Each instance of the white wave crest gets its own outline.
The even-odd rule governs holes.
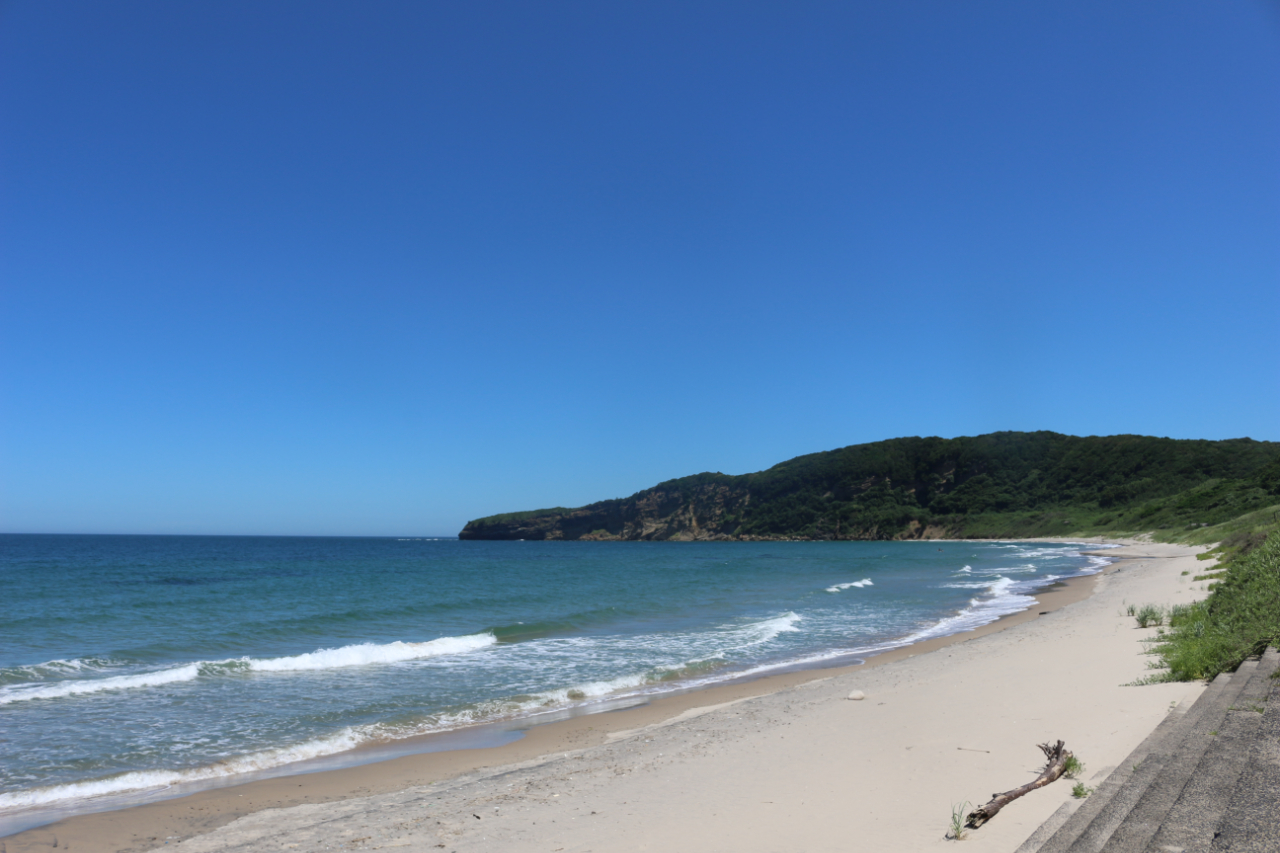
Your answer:
[[[669,689],[668,677],[712,662],[725,660],[730,652],[767,643],[784,633],[801,631],[797,624],[803,618],[793,611],[779,616],[727,629],[722,634],[731,643],[707,655],[679,663],[659,665],[646,671],[627,674],[611,679],[581,683],[565,688],[548,690],[511,702],[502,703],[500,712],[495,708],[487,708],[444,717],[437,721],[436,728],[447,728],[482,722],[499,716],[532,715],[556,711],[571,705],[605,699],[613,700],[651,694]],[[741,675],[730,673],[713,676],[696,677],[680,682],[686,685],[711,683]]]
[[[351,750],[370,738],[357,729],[348,728],[324,738],[226,760],[212,765],[188,770],[155,770],[133,771],[105,778],[0,794],[0,812],[44,806],[62,801],[104,797],[130,792],[162,789],[185,783],[197,782],[270,769],[283,765]]]
[[[643,686],[650,681],[644,674],[630,674],[613,679],[582,683],[569,688],[547,691],[538,694],[525,706],[530,709],[537,707],[556,707],[575,702],[612,696],[626,690]]]
[[[392,663],[474,651],[497,644],[496,638],[491,632],[457,637],[446,637],[424,642],[407,642],[397,641],[386,644],[365,643],[318,651],[295,656],[269,659],[242,658],[249,670],[262,672],[319,670],[380,663]]]
[[[386,644],[364,643],[287,657],[264,659],[243,658],[218,661],[201,661],[162,670],[103,678],[72,680],[38,684],[27,683],[0,688],[0,705],[39,699],[51,699],[126,689],[153,687],[193,680],[198,677],[248,671],[269,672],[320,670],[383,663],[391,663],[465,653],[497,644],[494,634],[483,633],[458,637],[446,637],[424,642],[394,642]]]
[[[700,656],[677,663],[663,663],[641,672],[625,674],[612,679],[581,683],[568,687],[545,691],[511,702],[501,703],[501,716],[543,713],[560,709],[572,704],[602,699],[616,699],[661,692],[672,674],[698,668],[710,662],[726,660],[731,652],[768,643],[782,634],[801,631],[797,625],[803,618],[793,611],[781,615],[746,624],[727,627],[715,633],[717,641],[714,650],[709,649]],[[479,713],[470,710],[460,717],[455,716],[439,721],[441,725],[463,725],[494,718],[495,710],[486,708]],[[709,678],[696,678],[681,681],[685,684],[698,684],[733,676],[716,676]],[[644,646],[644,638],[635,638],[637,645]]]
[[[801,616],[792,611],[780,616],[767,619],[736,629],[736,633],[742,634],[747,643],[752,645],[770,641],[783,633],[800,631],[796,624],[801,621]]]
[[[1023,611],[1035,604],[1036,598],[1013,591],[1016,582],[1006,577],[1001,577],[992,582],[947,584],[946,586],[956,588],[969,588],[986,587],[989,597],[971,599],[968,606],[952,616],[940,620],[904,638],[901,642],[906,645],[928,639],[945,636],[973,629],[993,622],[1002,617]]]
[[[874,585],[870,578],[865,578],[859,581],[837,584],[827,588],[826,591],[830,593],[837,593],[846,589],[853,588],[861,588]]]
[[[1017,582],[1007,577],[1001,577],[993,581],[946,585],[964,588],[985,588],[991,597],[971,599],[968,606],[953,616],[941,619],[905,636],[859,647],[830,649],[780,661],[763,663],[740,670],[733,670],[703,679],[694,679],[694,684],[707,684],[728,679],[736,679],[761,675],[779,670],[823,664],[831,661],[856,659],[911,645],[918,642],[970,630],[995,621],[1003,616],[1023,611],[1035,603],[1035,598],[1012,591]]]
[[[15,683],[28,683],[60,678],[73,673],[88,671],[99,671],[111,667],[114,662],[109,659],[95,658],[83,659],[57,659],[35,664],[22,665],[13,667],[0,667],[0,684]]]
[[[286,765],[341,753],[369,744],[445,732],[515,717],[535,717],[592,701],[647,693],[654,679],[647,673],[635,673],[608,680],[588,682],[529,695],[484,701],[476,705],[430,716],[408,724],[381,723],[345,728],[335,734],[294,745],[232,758],[202,767],[185,770],[160,769],[128,772],[104,778],[0,794],[0,813],[46,806],[66,801],[91,799],[159,790],[175,786],[270,770]]]
[[[26,671],[38,676],[48,673],[55,674],[86,670],[97,670],[110,665],[110,661],[106,659],[93,658],[77,659],[56,659],[37,664],[28,665],[12,668],[16,671]]]
[[[29,700],[57,698],[115,690],[157,686],[191,680],[199,676],[199,664],[189,664],[180,667],[131,675],[124,675],[98,679],[56,682],[49,684],[23,684],[0,689],[0,705]]]

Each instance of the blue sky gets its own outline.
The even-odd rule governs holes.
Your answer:
[[[451,535],[473,516],[623,496],[665,479],[708,470],[743,474],[807,452],[906,435],[973,435],[1000,429],[1280,440],[1280,13],[1267,2],[526,3],[11,2],[0,7],[0,531]]]

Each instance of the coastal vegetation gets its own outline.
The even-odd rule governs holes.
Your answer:
[[[1138,609],[1136,613],[1131,614],[1135,617],[1138,627],[1143,628],[1158,626],[1162,625],[1165,618],[1165,611],[1162,607],[1152,604],[1147,604]]]
[[[948,838],[955,841],[965,840],[968,834],[965,824],[965,816],[970,805],[969,800],[958,804],[953,804],[949,826]]]
[[[1220,673],[1233,671],[1248,657],[1260,654],[1269,646],[1280,646],[1280,523],[1267,530],[1253,530],[1233,543],[1225,542],[1215,550],[1226,558],[1221,571],[1213,573],[1209,596],[1201,602],[1172,608],[1168,615],[1169,627],[1160,631],[1151,652],[1157,657],[1159,672],[1147,678],[1147,682],[1211,679]]]
[[[1156,532],[1157,536],[1206,542],[1230,539],[1242,545],[1280,514],[1280,443],[1237,439],[1221,441],[1185,440],[1139,436],[1076,437],[1049,432],[1002,432],[973,437],[893,439],[797,457],[757,473],[734,476],[708,472],[665,482],[630,496],[579,507],[507,513],[470,521],[459,535],[464,539],[567,539],[608,540],[995,538]]]

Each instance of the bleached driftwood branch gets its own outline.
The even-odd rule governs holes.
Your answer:
[[[1004,793],[994,794],[989,802],[969,813],[966,819],[966,826],[971,829],[977,829],[992,818],[1008,803],[1032,791],[1050,784],[1063,775],[1067,760],[1072,754],[1065,749],[1064,742],[1060,740],[1053,746],[1042,744],[1038,746],[1044,753],[1048,762],[1045,768],[1037,778],[1029,783]]]

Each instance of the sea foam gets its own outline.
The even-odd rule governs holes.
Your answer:
[[[859,581],[836,584],[825,589],[830,593],[837,593],[846,589],[853,588],[861,588],[874,585],[870,578],[865,578]]]
[[[1035,598],[1018,591],[1018,581],[1002,576],[992,580],[963,583],[943,584],[943,587],[983,589],[987,595],[971,599],[966,607],[951,616],[940,619],[898,638],[851,648],[830,649],[820,652],[758,665],[733,673],[733,677],[755,676],[782,669],[817,665],[831,660],[857,658],[881,653],[930,639],[948,636],[977,628],[995,621],[1002,617],[1026,610],[1035,603]],[[1051,575],[1048,579],[1057,579]]]
[[[184,783],[197,782],[276,768],[283,765],[334,754],[352,749],[370,738],[354,728],[348,728],[332,735],[292,746],[268,750],[238,757],[207,766],[183,770],[155,770],[133,771],[103,778],[4,793],[0,793],[0,812],[51,805],[60,801],[107,797],[132,792],[163,789]]]
[[[365,643],[318,651],[295,656],[269,659],[240,659],[248,664],[248,670],[261,672],[319,670],[382,663],[390,663],[463,653],[478,650],[497,644],[496,638],[491,632],[457,637],[447,637],[424,642],[407,642],[397,641],[386,644]]]
[[[71,680],[42,684],[20,684],[0,689],[0,705],[39,699],[50,699],[117,690],[157,686],[192,680],[200,675],[200,664],[188,664],[182,666],[158,671],[85,680]]]
[[[56,659],[37,664],[32,664],[9,667],[0,667],[0,685],[15,683],[27,683],[61,677],[74,673],[89,671],[99,671],[113,666],[117,663],[109,659],[99,658],[85,658],[83,659]]]
[[[709,659],[703,658],[670,667],[624,674],[611,679],[588,681],[525,696],[486,701],[470,707],[433,715],[406,726],[379,725],[348,727],[335,734],[283,748],[267,750],[192,769],[135,771],[98,779],[0,794],[0,812],[48,805],[62,801],[115,796],[265,770],[350,750],[367,743],[395,740],[521,716],[534,717],[584,703],[644,694],[667,682],[670,671],[696,670]],[[0,702],[71,695],[75,692],[120,689],[192,679],[213,670],[239,664],[239,668],[265,672],[313,670],[418,659],[474,651],[497,644],[491,633],[458,637],[448,637],[421,643],[360,644],[289,657],[208,662],[137,675],[43,685],[39,691],[1,697]],[[800,615],[791,612],[726,628],[718,633],[722,643],[712,659],[744,647],[765,644],[785,633],[799,631]]]
[[[51,699],[120,690],[153,687],[194,680],[199,677],[223,675],[239,672],[273,672],[319,670],[407,661],[476,651],[496,644],[497,640],[491,632],[457,637],[446,637],[424,642],[395,642],[384,644],[363,643],[287,657],[260,659],[246,657],[216,661],[201,661],[155,671],[101,678],[18,684],[0,688],[0,705],[40,699]]]
[[[995,621],[1004,616],[1020,612],[1029,608],[1035,603],[1035,598],[1015,590],[1017,582],[1002,575],[993,582],[947,584],[943,586],[958,588],[974,588],[985,587],[989,597],[971,599],[967,606],[954,615],[940,620],[903,638],[899,643],[906,645],[925,640],[971,630]]]

